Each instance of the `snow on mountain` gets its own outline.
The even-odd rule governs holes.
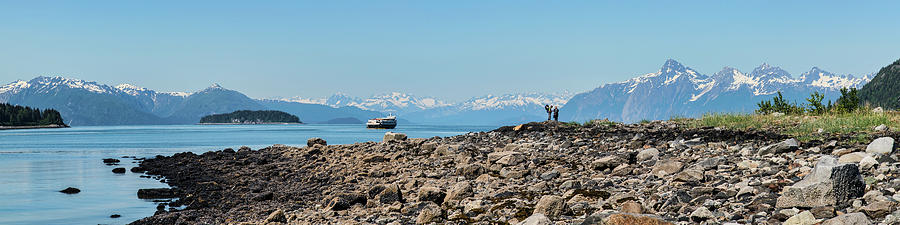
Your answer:
[[[854,87],[861,88],[863,84],[868,83],[867,77],[857,78],[852,75],[836,75],[814,66],[810,71],[803,73],[800,78],[803,84],[817,87],[833,89],[839,89],[843,87]]]
[[[643,75],[621,82],[605,84],[591,91],[575,95],[566,105],[569,118],[579,120],[606,118],[628,122],[643,119],[666,119],[672,116],[694,116],[709,112],[726,112],[737,111],[744,112],[754,107],[756,102],[780,91],[793,100],[805,97],[814,91],[824,92],[827,98],[835,98],[835,93],[842,87],[860,87],[870,80],[869,75],[859,79],[851,75],[836,75],[815,67],[798,78],[794,78],[791,74],[779,67],[765,63],[755,68],[749,73],[744,73],[735,68],[727,67],[711,76],[704,75],[669,58],[657,72]]]
[[[45,93],[58,88],[82,89],[90,92],[99,93],[115,93],[119,90],[109,86],[77,79],[73,79],[56,76],[57,77],[48,77],[40,76],[29,81],[24,85],[21,80],[7,85],[18,85],[18,87],[22,89],[26,88],[35,89],[40,93]]]
[[[189,96],[193,94],[194,93],[186,92],[158,92],[160,93],[177,97],[182,97],[184,98]]]
[[[325,100],[325,104],[335,107],[351,106],[366,110],[395,113],[404,113],[445,106],[451,105],[441,100],[429,97],[419,97],[403,93],[395,92],[385,94],[377,95],[364,99],[357,98],[339,93],[331,96]]]
[[[515,108],[522,108],[530,105],[535,106],[542,107],[545,105],[555,105],[560,106],[565,104],[571,96],[571,94],[567,92],[557,94],[544,94],[538,93],[518,94],[488,95],[470,99],[464,102],[456,104],[454,105],[461,110],[499,110]]]
[[[8,93],[13,94],[17,93],[22,90],[27,88],[30,87],[30,83],[26,81],[22,80],[18,80],[4,86],[0,86],[0,94],[4,94]]]
[[[307,98],[300,96],[296,96],[294,97],[277,99],[277,100],[287,102],[292,102],[308,104],[315,104],[326,105],[326,103],[327,99],[321,98]]]
[[[152,91],[146,88],[140,87],[130,84],[120,84],[115,86],[115,88],[126,93],[130,95],[135,96],[143,94],[147,94],[147,93]]]

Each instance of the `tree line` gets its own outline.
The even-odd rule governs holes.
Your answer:
[[[808,113],[813,114],[836,113],[846,113],[853,112],[862,108],[861,101],[859,97],[859,91],[855,88],[840,88],[841,96],[834,102],[829,101],[823,104],[824,95],[817,91],[811,94],[810,98],[806,98],[807,104],[801,104],[790,102],[784,99],[780,90],[772,100],[764,100],[756,104],[759,108],[755,111],[760,114],[780,113],[789,114],[801,114]]]
[[[65,125],[65,124],[59,112],[53,109],[49,109],[41,110],[37,108],[33,108],[26,106],[20,106],[7,103],[2,103],[0,106],[0,126],[28,126],[51,125]]]
[[[244,110],[240,110],[231,113],[208,115],[201,118],[200,123],[301,123],[298,117],[281,111],[271,110],[262,110],[258,111]]]

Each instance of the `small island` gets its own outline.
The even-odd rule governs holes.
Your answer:
[[[53,109],[49,109],[41,110],[37,108],[33,108],[26,106],[13,105],[8,103],[0,104],[0,130],[15,129],[53,128],[63,128],[68,127],[64,122],[59,112]]]
[[[230,124],[298,124],[302,123],[297,116],[285,112],[273,110],[261,110],[257,111],[247,110],[241,110],[230,113],[209,115],[202,117],[198,124],[205,125]]]

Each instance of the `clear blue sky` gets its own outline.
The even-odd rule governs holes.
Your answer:
[[[258,2],[190,1],[0,1],[0,83],[43,75],[60,75],[111,84],[130,83],[162,91],[194,91],[216,82],[254,97],[293,96],[323,97],[335,92],[361,96],[393,91],[458,100],[478,95],[536,91],[553,92],[564,90],[579,92],[656,70],[669,57],[709,75],[728,65],[747,72],[763,62],[783,67],[796,76],[815,65],[839,74],[869,74],[900,57],[900,1],[713,1],[310,1]]]

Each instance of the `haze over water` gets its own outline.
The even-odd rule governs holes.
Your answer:
[[[122,156],[150,157],[190,151],[199,154],[204,152],[246,146],[257,149],[276,144],[284,144],[294,146],[305,146],[307,138],[322,137],[330,144],[344,144],[369,141],[380,141],[384,133],[388,131],[405,133],[412,138],[424,138],[436,136],[449,136],[492,129],[497,127],[471,126],[442,126],[404,125],[392,130],[365,129],[360,125],[305,125],[227,125],[217,126],[185,125],[145,126],[111,126],[77,127],[61,129],[10,130],[0,131],[0,188],[0,224],[125,224],[153,214],[156,210],[156,204],[151,201],[137,199],[136,191],[143,188],[168,187],[164,183],[148,178],[140,178],[138,173],[113,174],[111,170],[117,167],[131,168],[137,165],[133,160]],[[81,188],[80,194],[68,195],[57,192],[67,187]],[[108,166],[102,163],[102,158],[116,158],[122,161],[117,166]],[[113,214],[120,214],[122,218],[109,218]]]

